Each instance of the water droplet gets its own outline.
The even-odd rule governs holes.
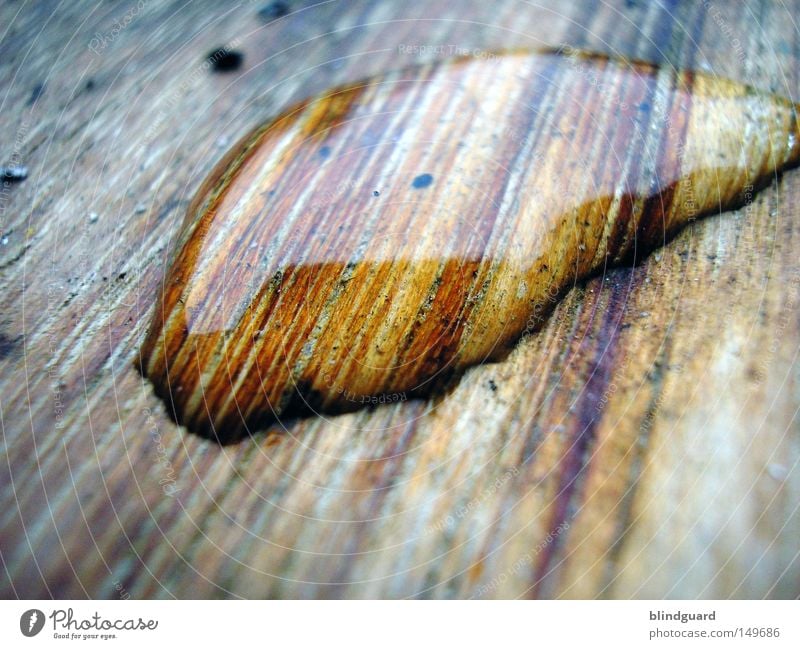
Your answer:
[[[789,102],[716,77],[572,52],[571,56],[527,53],[443,62],[341,88],[294,106],[241,141],[211,174],[191,205],[141,356],[142,367],[178,422],[199,433],[229,442],[279,417],[315,412],[335,412],[427,394],[471,366],[503,357],[519,338],[537,328],[557,297],[577,280],[652,250],[688,221],[743,203],[743,194],[800,157],[795,106]],[[323,144],[338,153],[324,165],[317,156]],[[371,201],[376,186],[392,200]]]

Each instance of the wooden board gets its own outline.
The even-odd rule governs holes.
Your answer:
[[[797,212],[800,173],[788,171],[743,210],[699,221],[637,267],[615,270],[572,288],[539,333],[524,340],[505,362],[473,368],[452,391],[437,398],[277,426],[241,444],[220,448],[178,429],[132,365],[151,317],[154,298],[187,206],[200,182],[233,141],[293,102],[336,84],[440,57],[512,47],[573,46],[717,73],[797,100],[800,40],[794,20],[798,6],[764,4],[734,8],[710,3],[576,3],[567,7],[475,2],[457,3],[331,2],[264,24],[251,3],[223,10],[211,3],[125,5],[3,6],[1,123],[6,136],[0,156],[29,165],[29,178],[1,195],[0,298],[0,407],[2,430],[1,594],[31,597],[789,597],[800,596],[800,438],[797,422],[800,276]],[[229,75],[211,74],[203,56],[222,44],[245,52],[244,69]]]

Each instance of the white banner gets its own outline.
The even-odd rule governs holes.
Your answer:
[[[126,601],[0,601],[0,636],[4,647],[60,646],[167,647],[203,646],[248,647],[255,641],[266,647],[327,647],[332,642],[355,648],[459,647],[538,646],[584,643],[589,647],[696,646],[733,647],[800,647],[800,603],[796,601],[543,601],[539,602],[419,601]]]

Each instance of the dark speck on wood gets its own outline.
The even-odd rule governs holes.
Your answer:
[[[279,1],[275,1],[267,4],[258,12],[259,17],[268,22],[284,16],[289,13],[290,9],[287,2]]]
[[[216,72],[226,72],[233,71],[241,67],[245,56],[240,52],[222,47],[214,50],[208,54],[207,59],[212,63],[212,69]]]
[[[412,182],[412,187],[416,189],[420,189],[425,188],[431,185],[433,181],[433,177],[430,173],[427,173],[416,176]]]
[[[27,178],[28,172],[27,167],[19,165],[12,165],[8,166],[4,166],[0,167],[0,178],[7,181],[18,182]]]
[[[29,99],[28,104],[30,106],[36,103],[43,93],[46,85],[42,82],[35,85],[32,90],[31,95]]]
[[[17,351],[22,338],[22,336],[11,338],[4,333],[0,333],[0,358],[7,358]]]

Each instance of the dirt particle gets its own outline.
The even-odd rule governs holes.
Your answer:
[[[267,4],[258,11],[258,16],[266,22],[270,22],[278,18],[280,18],[286,15],[290,12],[290,8],[287,2],[277,0]]]
[[[429,186],[433,183],[433,176],[428,173],[417,175],[412,182],[412,187],[416,189],[420,189],[425,188]]]
[[[26,179],[28,174],[27,166],[19,165],[10,165],[6,166],[0,166],[0,177],[4,180],[12,182],[19,182]]]
[[[244,56],[241,52],[223,47],[221,47],[214,50],[207,55],[207,59],[211,62],[213,71],[218,72],[227,72],[234,71],[240,68],[244,60]]]
[[[28,101],[28,106],[34,105],[42,95],[46,85],[42,82],[35,85],[31,93],[30,97]]]

